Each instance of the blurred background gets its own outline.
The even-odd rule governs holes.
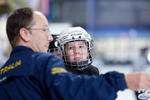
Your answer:
[[[53,34],[59,34],[61,30],[67,27],[76,26],[80,26],[86,29],[92,36],[95,42],[95,53],[93,65],[99,68],[101,73],[104,73],[108,71],[116,70],[121,72],[126,73],[134,71],[148,71],[150,67],[150,49],[149,51],[150,45],[150,0],[0,0],[0,67],[8,59],[11,48],[7,39],[5,27],[6,27],[6,21],[8,16],[10,12],[18,8],[25,7],[31,7],[39,11],[43,12],[47,18],[50,24],[50,28]],[[117,100],[136,100],[133,91],[127,90],[125,91],[127,92],[119,93]]]

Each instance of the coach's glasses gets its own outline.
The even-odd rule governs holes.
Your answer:
[[[48,35],[52,34],[51,33],[50,29],[48,28],[25,28],[28,30],[41,30]]]

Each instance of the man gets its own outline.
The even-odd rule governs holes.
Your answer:
[[[116,92],[119,90],[123,90],[127,88],[127,87],[134,90],[150,89],[150,75],[143,73],[133,73],[125,75],[116,72],[112,72],[102,75],[98,76],[74,75],[66,71],[63,62],[55,56],[47,52],[49,43],[52,39],[51,35],[49,34],[48,23],[44,15],[39,12],[33,10],[29,8],[22,8],[14,11],[8,18],[6,27],[7,33],[8,38],[13,49],[11,53],[10,57],[6,63],[4,64],[0,70],[0,96],[1,100],[73,100],[71,99],[78,100],[113,100],[117,97]]]
[[[57,44],[65,64],[66,64],[66,66],[67,70],[75,74],[80,74],[95,75],[99,75],[99,69],[92,65],[91,66],[93,58],[93,39],[92,41],[91,37],[83,28],[79,27],[72,27],[70,28],[64,29],[60,34],[57,40]]]

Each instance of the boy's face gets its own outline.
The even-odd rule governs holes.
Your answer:
[[[83,41],[75,41],[67,43],[65,47],[66,59],[68,62],[72,62],[85,61],[87,60],[89,55],[88,50],[88,46],[87,42]]]

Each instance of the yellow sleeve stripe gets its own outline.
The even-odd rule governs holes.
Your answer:
[[[53,75],[57,73],[66,73],[68,71],[66,69],[59,67],[53,67],[51,70],[51,72]]]

